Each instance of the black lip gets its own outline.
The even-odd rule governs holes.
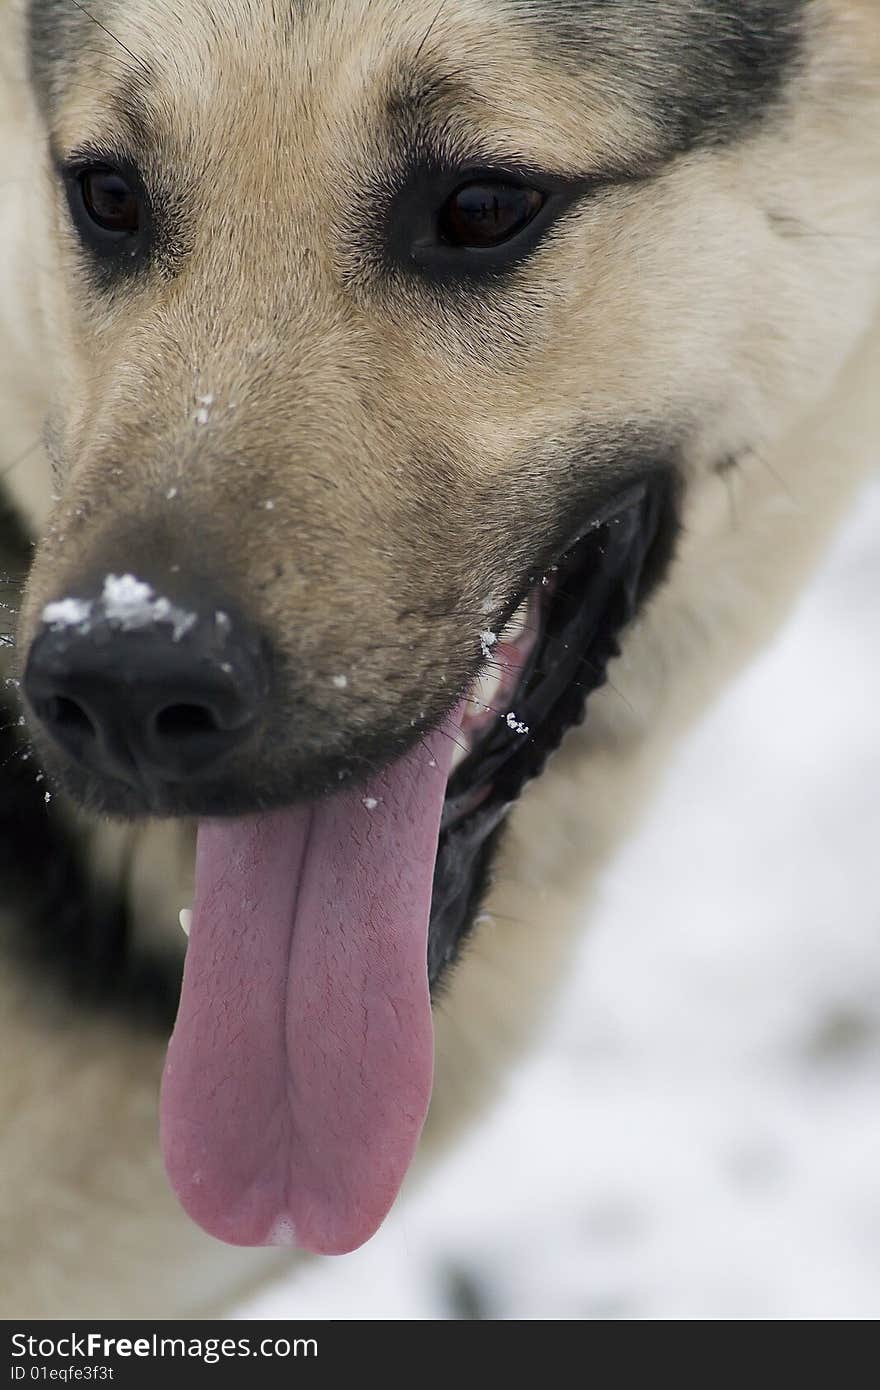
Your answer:
[[[530,731],[524,736],[513,731],[502,720],[461,765],[450,782],[443,816],[434,879],[427,966],[433,991],[458,956],[487,883],[491,862],[506,815],[529,782],[540,775],[570,728],[584,721],[588,696],[605,682],[608,664],[619,653],[619,638],[664,570],[672,551],[675,532],[674,481],[667,473],[634,486],[603,511],[559,561],[555,575],[556,591],[546,610],[541,639],[533,651],[516,697],[516,716]],[[478,785],[491,789],[475,809],[466,810]]]

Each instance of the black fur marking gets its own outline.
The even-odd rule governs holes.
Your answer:
[[[505,0],[519,23],[534,24],[537,43],[550,59],[578,71],[586,69],[607,76],[609,94],[648,114],[656,125],[665,158],[698,146],[725,144],[742,137],[760,119],[777,107],[802,51],[807,0],[653,0]]]
[[[70,21],[70,9],[60,0],[30,0],[27,12],[27,42],[31,82],[44,116],[48,118],[57,101],[60,70],[73,61],[79,44],[74,44],[73,26]]]
[[[124,900],[112,892],[100,892],[88,884],[79,850],[59,815],[45,801],[47,783],[35,781],[40,767],[33,756],[24,761],[21,741],[8,731],[0,735],[0,763],[4,764],[0,786],[0,881],[3,891],[4,915],[11,918],[11,950],[33,976],[37,993],[48,985],[85,1006],[120,1010],[128,1023],[147,1023],[167,1034],[173,1025],[179,991],[179,970],[174,961],[133,948]]]
[[[101,0],[80,3],[76,0],[28,0],[26,33],[32,84],[45,117],[50,119],[65,83],[85,57],[96,51],[118,49],[119,55],[125,58],[128,71],[125,80],[129,87],[145,91],[152,85],[153,75],[150,65],[124,45],[104,23],[101,14]]]
[[[50,783],[43,777],[37,756],[29,749],[18,721],[19,709],[0,684],[0,894],[4,934],[0,944],[0,953],[13,955],[18,966],[26,966],[35,995],[50,988],[89,1007],[121,1012],[129,1024],[143,1023],[166,1035],[173,1023],[179,990],[179,965],[171,959],[149,954],[132,943],[124,899],[115,892],[99,890],[89,883],[79,846],[61,815],[45,800]],[[0,490],[0,564],[23,577],[30,563],[30,544],[18,520],[6,504]]]

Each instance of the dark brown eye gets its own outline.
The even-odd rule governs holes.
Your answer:
[[[79,178],[83,207],[89,219],[101,230],[120,236],[135,236],[141,228],[141,208],[139,198],[121,174],[109,167],[95,166],[82,171]]]
[[[440,232],[446,242],[457,247],[490,248],[498,246],[514,237],[530,223],[544,204],[544,195],[536,190],[518,185],[492,181],[469,183],[458,189],[447,201],[440,213]]]

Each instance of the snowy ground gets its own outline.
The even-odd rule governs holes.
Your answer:
[[[585,937],[580,967],[544,1047],[518,1075],[497,1113],[417,1196],[401,1204],[376,1238],[356,1256],[322,1262],[248,1306],[242,1316],[395,1319],[872,1319],[880,1316],[880,895],[876,862],[880,843],[880,483],[873,488],[785,633],[690,740],[648,822],[608,877],[603,909]]]

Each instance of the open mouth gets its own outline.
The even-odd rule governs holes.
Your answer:
[[[343,1254],[369,1239],[389,1211],[414,1153],[429,1106],[433,1077],[433,1029],[430,992],[459,951],[486,882],[493,846],[508,809],[583,714],[588,694],[602,683],[620,633],[634,615],[668,554],[674,529],[671,479],[660,475],[630,488],[602,511],[558,559],[535,573],[502,630],[480,634],[483,668],[445,723],[359,790],[241,819],[202,822],[199,833],[195,898],[179,1011],[163,1080],[161,1128],[166,1169],[185,1210],[212,1235],[237,1245],[295,1244],[316,1253]]]
[[[480,634],[485,666],[467,694],[442,817],[432,899],[429,939],[429,976],[434,989],[461,948],[482,895],[497,833],[525,786],[540,774],[569,729],[584,720],[588,696],[605,682],[608,663],[618,652],[618,637],[637,612],[657,573],[663,569],[671,539],[672,488],[668,477],[664,474],[615,498],[547,572],[536,576],[528,593],[502,632]]]

